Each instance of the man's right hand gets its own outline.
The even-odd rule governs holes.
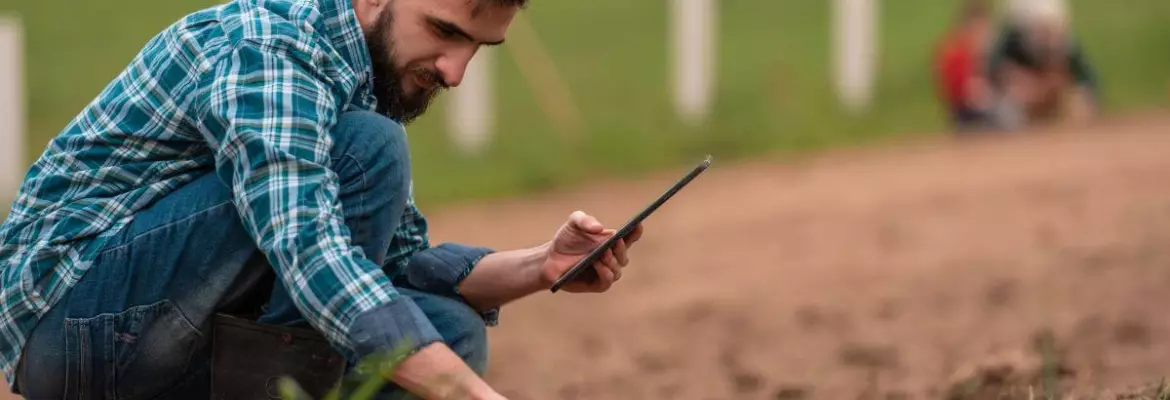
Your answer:
[[[477,375],[465,362],[444,343],[436,342],[423,348],[400,363],[395,370],[392,380],[402,388],[424,399],[447,400],[506,400]]]

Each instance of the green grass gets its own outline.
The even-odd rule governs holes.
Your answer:
[[[719,159],[790,153],[940,131],[946,126],[934,98],[929,71],[931,46],[948,24],[955,1],[919,0],[884,1],[882,10],[880,76],[875,107],[865,116],[848,116],[837,107],[831,88],[827,0],[721,1],[717,104],[707,125],[689,129],[675,120],[670,102],[666,1],[599,0],[586,2],[536,0],[526,12],[585,118],[587,139],[576,145],[563,141],[538,105],[538,100],[505,50],[497,54],[500,121],[493,145],[480,157],[460,157],[446,138],[442,103],[411,128],[417,195],[427,204],[525,192],[605,176],[626,176],[661,167],[692,163],[707,152]],[[186,13],[214,3],[208,0],[89,2],[0,0],[0,12],[15,12],[23,16],[27,32],[30,132],[26,150],[29,158],[38,155],[47,141],[110,80],[154,33]],[[1073,1],[1076,26],[1105,86],[1106,106],[1113,110],[1167,105],[1170,66],[1170,3],[1163,0],[1127,0],[1123,8],[1100,0]]]

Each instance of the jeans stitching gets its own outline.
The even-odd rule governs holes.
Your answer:
[[[220,209],[225,206],[233,204],[231,200],[227,200],[191,214],[183,218],[173,221],[164,224],[139,233],[126,240],[126,242],[117,246],[101,250],[96,256],[99,257],[108,253],[125,248],[132,244],[140,238],[153,233],[190,220]],[[128,226],[123,229],[129,229]]]
[[[78,362],[78,379],[77,386],[79,399],[83,400],[88,398],[89,381],[92,379],[92,369],[91,362],[86,362],[92,360],[89,347],[89,324],[84,322],[79,321],[77,338],[78,340],[78,352],[77,356]]]
[[[102,336],[105,343],[105,349],[104,356],[105,362],[103,366],[106,368],[106,380],[104,384],[106,391],[105,395],[109,398],[113,399],[117,398],[116,391],[116,381],[117,361],[115,358],[116,332],[112,324],[107,321],[102,327]]]
[[[367,177],[366,169],[357,157],[354,156],[347,152],[343,156],[343,158],[347,158],[355,164],[359,172],[360,188],[360,193],[364,193],[357,196],[358,210],[364,210],[365,206],[364,202],[366,197],[364,194],[370,188],[370,183]],[[339,185],[339,190],[340,188],[344,185]],[[343,215],[346,210],[343,209]],[[360,235],[352,235],[356,237]]]

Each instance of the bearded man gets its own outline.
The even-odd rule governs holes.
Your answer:
[[[71,121],[31,166],[0,234],[0,366],[15,391],[31,399],[208,398],[211,317],[260,296],[256,322],[281,326],[308,326],[321,333],[350,364],[407,343],[410,350],[383,394],[440,398],[455,390],[478,400],[503,398],[481,379],[486,362],[485,326],[494,325],[501,305],[550,287],[554,279],[614,232],[586,213],[573,212],[547,243],[532,248],[504,251],[451,243],[431,246],[426,221],[413,202],[409,150],[403,126],[423,114],[437,92],[458,85],[478,48],[503,43],[510,23],[526,0],[236,0],[188,15],[150,40],[124,71]],[[640,236],[640,228],[594,266],[594,277],[565,287],[568,292],[604,292],[622,276],[627,247]]]

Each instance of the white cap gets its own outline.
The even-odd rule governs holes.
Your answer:
[[[1035,23],[1063,25],[1067,24],[1068,18],[1066,0],[1008,0],[1008,12],[1010,17],[1014,20],[1020,23],[1031,24]]]

